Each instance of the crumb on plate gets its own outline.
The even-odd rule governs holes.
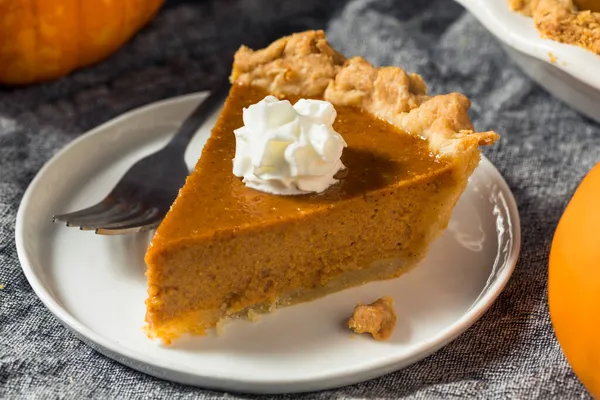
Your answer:
[[[246,319],[252,322],[258,322],[260,319],[260,314],[255,311],[256,310],[250,309],[247,311],[246,318]]]
[[[352,316],[347,322],[347,326],[357,334],[368,333],[372,335],[375,340],[387,340],[392,334],[395,328],[396,320],[396,315],[394,309],[394,299],[389,296],[385,296],[370,304],[358,304],[355,308]]]

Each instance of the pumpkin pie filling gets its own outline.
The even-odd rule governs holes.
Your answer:
[[[296,196],[280,196],[262,192],[246,187],[239,178],[231,174],[231,166],[235,151],[235,139],[233,131],[243,125],[242,110],[263,99],[268,93],[263,89],[238,84],[233,86],[225,109],[226,118],[216,125],[202,155],[205,162],[198,166],[205,175],[220,175],[220,180],[190,179],[187,183],[187,189],[203,195],[185,203],[181,212],[188,215],[189,221],[165,220],[160,232],[172,240],[181,235],[186,238],[198,223],[206,227],[217,226],[221,228],[239,228],[257,221],[263,223],[328,208],[333,203],[351,199],[400,181],[409,181],[425,174],[442,173],[448,163],[429,151],[426,140],[403,132],[398,128],[355,107],[349,106],[336,107],[337,117],[333,127],[344,137],[348,145],[341,158],[347,170],[340,171],[336,177],[340,182],[321,193]],[[219,208],[212,207],[216,200],[221,204]],[[286,97],[293,103],[298,99]]]
[[[285,38],[256,53],[242,48],[236,55],[230,95],[197,164],[169,212],[157,230],[146,256],[148,266],[147,333],[167,343],[184,333],[201,334],[231,317],[246,316],[313,299],[350,287],[376,280],[397,277],[418,263],[425,255],[430,244],[447,225],[451,212],[479,158],[478,145],[492,143],[497,137],[493,132],[473,133],[461,107],[467,105],[461,96],[445,98],[426,96],[419,77],[407,75],[396,68],[386,84],[394,84],[393,97],[402,99],[388,117],[376,103],[382,100],[376,93],[370,99],[344,96],[339,89],[343,85],[344,69],[358,66],[378,71],[360,59],[353,64],[325,44],[323,33],[310,31]],[[279,196],[251,189],[231,172],[236,143],[233,131],[243,125],[242,110],[270,94],[294,102],[300,98],[324,99],[333,103],[338,114],[333,126],[343,137],[348,146],[342,153],[342,162],[346,167],[335,176],[338,182],[321,193]],[[295,85],[274,87],[270,79],[278,79],[272,74],[247,79],[245,64],[257,54],[260,65],[248,69],[250,74],[260,73],[260,69],[272,63],[286,62],[289,75],[302,79]],[[308,70],[294,67],[312,57],[319,79],[331,71],[332,77],[322,83],[299,76]],[[452,130],[452,124],[460,124],[465,130]],[[405,84],[401,91],[397,90],[398,79]],[[277,54],[275,58],[266,57],[274,48]],[[422,131],[408,133],[401,126]],[[430,110],[417,104],[429,102]],[[378,85],[376,75],[370,84]],[[393,119],[403,115],[403,122]]]

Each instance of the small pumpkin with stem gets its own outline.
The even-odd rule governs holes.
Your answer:
[[[164,0],[0,0],[0,83],[5,85],[26,84],[50,80],[63,76],[78,68],[93,64],[107,57],[118,49],[155,15]]]

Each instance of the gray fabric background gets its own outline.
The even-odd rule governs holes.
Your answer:
[[[518,202],[522,218],[523,244],[520,261],[505,291],[479,322],[447,347],[409,368],[366,383],[317,394],[306,394],[302,398],[401,398],[428,399],[461,397],[486,398],[587,398],[586,392],[571,372],[552,333],[546,302],[547,259],[552,235],[563,208],[584,174],[600,159],[600,127],[554,99],[524,76],[510,61],[493,38],[477,21],[452,1],[361,0],[324,2],[308,0],[280,2],[260,0],[256,1],[170,2],[159,17],[110,60],[51,83],[15,89],[0,88],[0,283],[6,286],[0,292],[0,398],[222,398],[238,397],[167,382],[143,375],[102,356],[81,343],[48,312],[32,291],[19,267],[14,240],[14,222],[20,199],[35,173],[54,153],[83,132],[130,109],[160,99],[208,88],[217,74],[229,68],[228,56],[238,45],[275,30],[307,26],[325,28],[333,44],[346,54],[361,54],[376,64],[398,65],[423,75],[433,92],[461,91],[473,100],[472,117],[478,129],[496,129],[504,138],[485,153],[508,180]]]

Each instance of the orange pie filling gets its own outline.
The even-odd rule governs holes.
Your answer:
[[[454,207],[479,161],[479,146],[493,143],[498,138],[494,132],[474,133],[467,114],[469,103],[464,96],[457,94],[429,97],[420,76],[393,67],[375,68],[360,58],[346,59],[327,44],[322,31],[309,31],[281,39],[265,49],[254,52],[244,47],[236,54],[230,94],[198,162],[168,214],[159,227],[146,254],[148,289],[146,331],[151,338],[159,338],[167,343],[185,333],[202,334],[232,317],[250,317],[279,307],[312,300],[343,289],[372,281],[397,277],[418,263],[425,255],[430,244],[447,225]],[[236,152],[235,130],[243,126],[242,109],[259,102],[269,94],[295,102],[299,98],[324,98],[333,104],[337,113],[333,126],[347,144],[340,157],[344,167],[335,177],[339,181],[320,193],[284,196],[271,194],[252,189],[232,173],[232,160]]]
[[[595,12],[600,12],[600,0],[574,0],[575,4],[578,8],[579,11],[583,11],[587,10]]]
[[[297,196],[277,196],[250,189],[230,172],[235,149],[234,129],[242,126],[242,110],[264,98],[267,93],[260,89],[235,84],[224,111],[203,151],[202,161],[195,169],[203,174],[192,174],[186,183],[187,191],[181,194],[187,201],[178,211],[185,219],[165,219],[146,257],[148,264],[162,265],[162,269],[149,271],[148,325],[162,338],[176,337],[181,332],[203,333],[224,317],[240,314],[254,307],[259,311],[278,305],[310,300],[338,290],[376,279],[394,278],[414,265],[424,256],[432,234],[446,223],[457,196],[448,197],[448,190],[456,185],[451,165],[431,152],[425,139],[403,132],[394,126],[354,107],[336,107],[337,117],[334,126],[348,144],[341,157],[346,169],[338,173],[339,182],[322,193]],[[187,236],[198,225],[220,227],[191,239]],[[218,180],[201,179],[215,171],[228,171]],[[155,246],[162,236],[168,237],[170,242],[156,251]],[[304,224],[306,215],[311,215],[312,224]],[[440,218],[439,209],[447,209],[447,214]],[[266,225],[275,225],[274,229],[262,230]],[[205,246],[197,247],[198,240],[205,242]],[[213,205],[215,200],[221,205],[217,209]],[[428,209],[433,204],[439,208]]]

